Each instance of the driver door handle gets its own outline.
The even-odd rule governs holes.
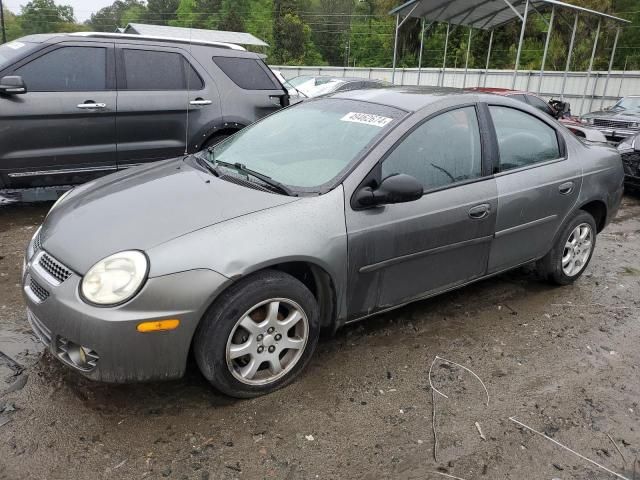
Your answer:
[[[102,109],[106,108],[106,104],[104,103],[97,103],[92,101],[88,101],[84,103],[82,103],[77,105],[77,108],[82,109]]]
[[[468,212],[469,217],[476,220],[483,219],[489,216],[491,208],[490,204],[483,204],[472,207]]]
[[[212,101],[210,100],[200,98],[196,98],[196,99],[189,102],[191,104],[189,105],[201,106],[208,105],[212,104]]]

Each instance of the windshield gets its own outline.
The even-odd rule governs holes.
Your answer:
[[[332,99],[324,99],[296,105],[266,118],[250,127],[246,128],[213,149],[213,160],[230,164],[239,164],[269,177],[296,190],[318,191],[320,187],[330,183],[358,159],[360,153],[375,141],[404,115],[403,111],[394,108],[357,101]]]
[[[627,97],[623,98],[616,103],[613,108],[619,109],[632,110],[640,110],[640,97]]]
[[[29,42],[13,41],[8,43],[0,45],[0,70],[1,70],[10,65],[16,60],[33,50],[38,44]]]
[[[298,76],[289,80],[289,83],[295,87],[299,86],[299,85],[315,78],[316,77],[310,76]]]

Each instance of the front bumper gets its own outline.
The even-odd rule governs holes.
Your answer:
[[[44,251],[40,250],[26,263],[23,278],[23,289],[29,320],[34,331],[55,357],[91,379],[108,382],[127,382],[172,379],[183,375],[193,335],[202,315],[213,300],[230,280],[211,270],[192,270],[148,279],[141,291],[130,301],[120,306],[107,308],[91,306],[82,301],[79,294],[79,285],[82,277],[69,270],[67,274],[59,275],[60,271],[43,268],[39,260]],[[179,318],[180,326],[170,331],[139,333],[136,328],[140,322]],[[86,362],[80,365],[76,362],[78,346],[82,346]]]

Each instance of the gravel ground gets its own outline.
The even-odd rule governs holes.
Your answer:
[[[598,238],[598,247],[587,273],[573,286],[558,288],[539,282],[530,269],[521,269],[427,301],[420,302],[340,330],[335,337],[323,339],[309,368],[295,384],[268,396],[244,401],[231,400],[213,392],[192,364],[185,378],[176,382],[114,386],[89,382],[43,352],[27,326],[19,285],[23,248],[50,205],[0,207],[0,353],[0,445],[0,479],[164,479],[177,479],[380,479],[596,479],[635,478],[634,461],[640,454],[640,259],[640,198],[627,196],[617,219]],[[472,369],[485,383],[490,399],[477,379],[459,366],[441,361],[433,363],[432,384],[449,398],[431,392],[427,373],[436,355]],[[599,467],[509,420],[510,416],[594,461]],[[434,460],[433,397],[438,445]]]

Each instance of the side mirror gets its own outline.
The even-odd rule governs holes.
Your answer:
[[[402,174],[396,174],[385,178],[377,188],[365,187],[358,191],[355,198],[357,204],[363,207],[371,207],[379,205],[410,202],[420,199],[423,194],[423,186],[419,181],[410,175]]]
[[[0,81],[0,94],[12,95],[19,94],[23,94],[27,93],[27,88],[21,76],[4,76]]]

